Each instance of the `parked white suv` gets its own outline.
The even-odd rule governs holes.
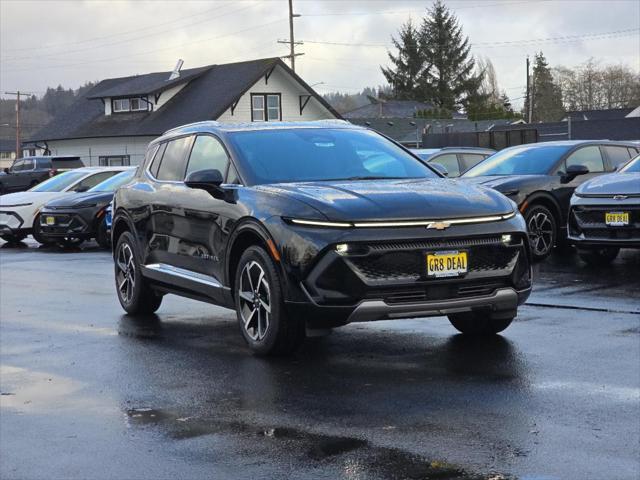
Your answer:
[[[50,200],[79,192],[83,192],[116,174],[126,169],[126,167],[84,167],[62,173],[39,184],[28,191],[9,194],[0,196],[0,238],[9,242],[18,242],[25,238],[28,234],[32,234],[35,240],[41,243],[46,243],[39,234],[40,228],[39,210]]]

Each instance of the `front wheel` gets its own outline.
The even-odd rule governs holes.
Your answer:
[[[56,242],[49,239],[42,234],[40,226],[40,219],[41,217],[39,213],[34,219],[32,227],[32,237],[39,243],[43,245],[51,245]]]
[[[577,252],[579,257],[586,263],[593,266],[604,266],[610,264],[617,256],[620,249],[616,247],[602,247],[600,248],[578,248]]]
[[[542,205],[534,205],[525,211],[524,217],[526,222],[533,258],[534,261],[541,261],[550,255],[556,242],[558,229],[556,220],[552,212]]]
[[[130,232],[125,232],[119,237],[115,251],[115,280],[118,299],[123,309],[130,314],[146,314],[153,313],[160,307],[162,300],[162,296],[154,292],[150,287],[147,280],[142,276],[139,262],[134,253],[135,249],[134,238]]]
[[[510,325],[515,317],[515,315],[507,315],[503,317],[493,317],[488,313],[483,314],[478,312],[465,312],[463,313],[448,315],[449,322],[458,330],[462,333],[468,335],[492,335],[503,331]]]
[[[262,355],[279,355],[292,353],[300,346],[305,336],[305,323],[300,319],[293,318],[288,315],[285,309],[281,284],[275,263],[263,248],[256,246],[252,246],[245,251],[240,260],[236,271],[235,282],[235,297],[237,317],[242,335],[253,352]]]

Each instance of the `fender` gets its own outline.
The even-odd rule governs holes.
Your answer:
[[[111,232],[112,254],[115,259],[115,250],[116,244],[113,237],[118,225],[123,222],[127,225],[127,229],[133,234],[136,241],[135,249],[139,259],[143,258],[141,251],[140,253],[139,239],[135,224],[128,213],[125,210],[118,208],[113,215]]]
[[[543,199],[549,202],[553,205],[554,209],[553,213],[558,216],[558,227],[561,229],[564,223],[566,214],[563,214],[562,210],[557,200],[552,195],[547,192],[543,191],[535,191],[526,197],[524,201],[520,204],[519,209],[523,215],[529,205],[536,203],[537,200]]]
[[[273,245],[277,245],[274,239],[265,226],[260,223],[255,217],[243,217],[235,225],[229,237],[225,251],[225,256],[224,275],[225,273],[224,284],[230,287],[232,273],[230,270],[230,264],[231,252],[238,236],[246,231],[250,231],[258,236],[266,246],[270,243]],[[279,259],[274,259],[280,274],[282,282],[286,285],[288,283],[286,273]],[[267,251],[273,258],[273,255],[267,247]]]

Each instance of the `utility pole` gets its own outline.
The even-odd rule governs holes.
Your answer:
[[[20,98],[21,94],[20,90],[15,92],[5,92],[6,95],[16,95],[16,104],[15,108],[16,112],[16,160],[22,157],[21,141],[20,136]]]
[[[289,10],[289,40],[279,40],[276,42],[284,44],[289,44],[290,48],[290,54],[281,58],[289,58],[291,67],[295,73],[295,57],[298,56],[303,55],[303,53],[295,53],[295,45],[302,45],[304,42],[295,42],[294,37],[294,27],[293,22],[294,18],[300,17],[302,15],[293,13],[293,0],[288,0]]]
[[[532,117],[532,99],[530,87],[530,61],[528,55],[526,58],[526,88],[527,110],[527,123],[531,123]]]

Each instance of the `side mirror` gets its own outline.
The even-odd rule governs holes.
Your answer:
[[[9,174],[10,173],[10,169],[8,168],[4,168],[3,170],[5,174]]]
[[[567,169],[566,173],[561,178],[562,183],[567,183],[571,181],[578,176],[588,174],[590,170],[586,166],[582,165],[570,165]]]
[[[224,189],[220,188],[223,181],[223,177],[221,172],[216,169],[206,169],[204,170],[194,171],[187,176],[185,180],[185,185],[190,188],[199,189],[206,191],[216,198],[224,196]]]
[[[446,167],[439,163],[435,162],[429,164],[445,177],[448,176],[448,171],[446,168]]]
[[[80,186],[73,190],[77,193],[82,193],[88,191],[90,187],[86,185],[82,185],[84,186]]]

